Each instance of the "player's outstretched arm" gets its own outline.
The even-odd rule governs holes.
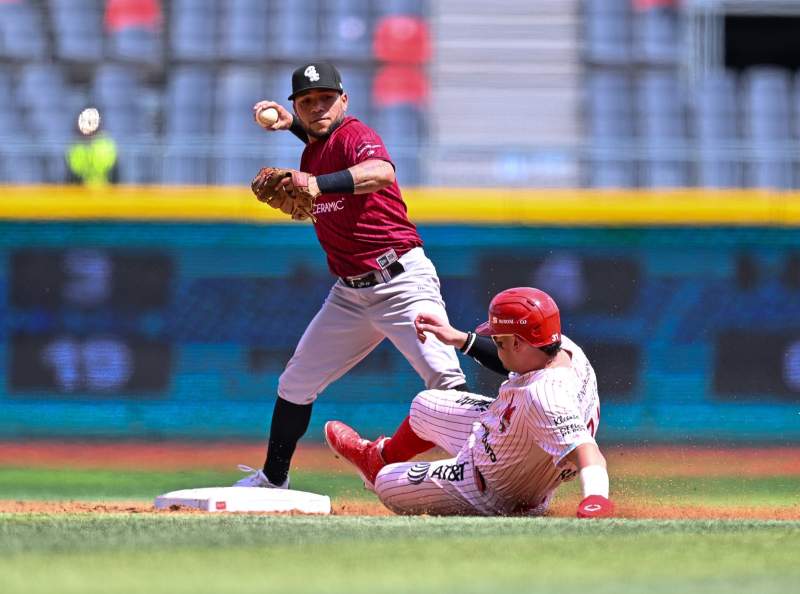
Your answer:
[[[418,339],[423,343],[427,340],[426,333],[430,333],[443,343],[460,349],[464,346],[468,337],[468,333],[455,329],[447,322],[438,316],[433,314],[421,313],[415,319],[414,324]]]
[[[415,328],[419,341],[425,342],[427,333],[431,334],[445,344],[455,347],[482,366],[503,376],[507,376],[508,372],[503,365],[497,354],[496,348],[491,340],[485,337],[477,336],[473,333],[464,332],[454,328],[447,322],[434,314],[421,313],[415,320]]]
[[[609,479],[605,460],[596,443],[585,443],[576,447],[566,458],[578,467],[583,494],[583,499],[577,508],[577,518],[602,518],[614,516],[614,506],[609,497]]]
[[[358,194],[370,193],[378,191],[390,185],[394,182],[396,177],[394,168],[391,163],[380,159],[369,159],[352,166],[348,169],[352,176],[354,188],[353,193]]]

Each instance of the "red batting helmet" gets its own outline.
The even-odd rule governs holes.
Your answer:
[[[488,320],[476,328],[476,333],[485,336],[511,334],[516,335],[535,347],[543,347],[561,340],[560,314],[555,301],[545,292],[534,288],[520,287],[505,290],[496,295],[492,300],[489,307]]]

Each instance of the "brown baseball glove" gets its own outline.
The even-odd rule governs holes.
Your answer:
[[[319,190],[314,191],[309,188],[309,179],[311,175],[302,171],[290,170],[290,175],[284,186],[287,193],[294,201],[295,210],[305,216],[301,218],[310,218],[315,222],[317,221],[313,214],[315,200],[320,194]],[[293,218],[297,218],[293,213]]]
[[[292,174],[301,173],[294,170],[270,167],[266,167],[261,169],[251,183],[251,188],[258,200],[291,216],[292,220],[304,220],[310,218],[316,222],[313,212],[313,201],[309,201],[304,194],[295,191],[291,184]]]

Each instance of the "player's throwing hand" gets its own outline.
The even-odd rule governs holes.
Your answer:
[[[290,130],[293,120],[293,115],[283,106],[273,101],[264,100],[257,103],[253,106],[253,116],[256,123],[267,131]],[[263,111],[270,108],[275,109],[278,114],[278,119],[273,124],[268,125],[259,118],[259,114]]]

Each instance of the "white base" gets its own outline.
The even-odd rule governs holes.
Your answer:
[[[295,511],[312,514],[330,514],[331,510],[330,497],[297,490],[248,487],[213,487],[209,488],[186,489],[170,492],[157,497],[154,503],[156,509],[167,509],[173,506],[181,506],[211,512],[288,512]]]

